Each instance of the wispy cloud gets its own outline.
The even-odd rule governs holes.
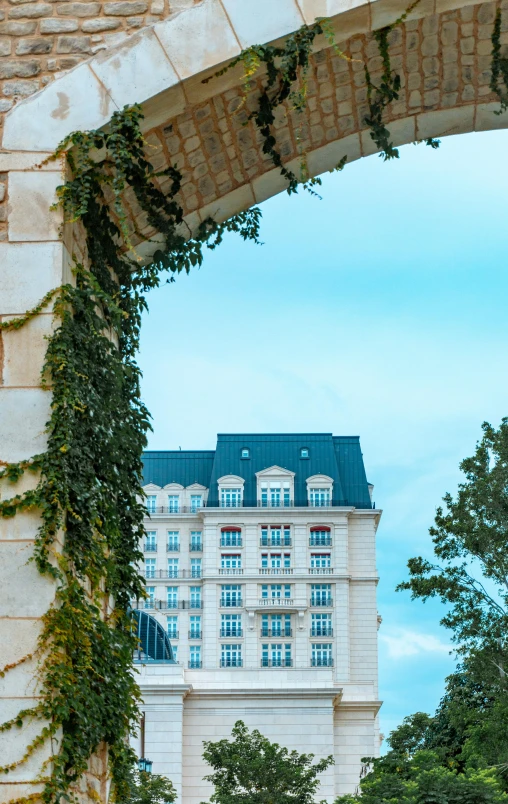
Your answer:
[[[451,649],[451,644],[442,642],[438,637],[408,629],[392,629],[387,633],[380,632],[380,642],[386,646],[389,657],[396,659],[423,654],[434,653],[448,654]]]

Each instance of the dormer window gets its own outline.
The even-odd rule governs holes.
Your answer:
[[[310,457],[309,450],[308,448],[301,448],[300,453],[300,458],[304,459],[308,459]]]
[[[243,448],[241,451],[241,459],[249,459],[250,457],[250,450],[247,448]]]
[[[222,476],[218,481],[220,506],[221,508],[238,508],[242,506],[243,502],[243,495],[244,479],[234,475]]]
[[[146,506],[148,513],[155,513],[156,511],[157,496],[155,495],[147,495],[146,500]]]
[[[325,475],[315,475],[307,479],[308,504],[312,507],[328,507],[332,505],[333,489],[333,479]]]
[[[272,508],[289,507],[293,505],[294,495],[294,473],[286,469],[275,465],[256,473],[257,481],[257,505],[264,508]]]

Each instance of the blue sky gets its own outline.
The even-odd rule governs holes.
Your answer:
[[[203,268],[151,293],[143,328],[140,362],[144,374],[143,394],[154,419],[149,448],[176,449],[214,448],[216,432],[328,432],[360,435],[369,480],[375,485],[374,500],[384,512],[378,534],[379,610],[383,617],[380,638],[381,727],[386,736],[406,715],[419,710],[432,712],[442,695],[445,675],[452,669],[448,633],[439,626],[440,604],[411,602],[408,595],[393,592],[397,583],[406,577],[406,561],[411,555],[431,555],[428,529],[443,493],[457,489],[459,460],[472,453],[484,419],[497,425],[507,412],[508,376],[506,369],[506,188],[508,184],[507,133],[501,131],[444,138],[438,152],[424,146],[404,146],[400,160],[384,164],[376,155],[351,164],[341,174],[325,176],[321,202],[304,194],[294,197],[282,195],[263,203],[262,248],[230,236],[219,250],[208,253]]]

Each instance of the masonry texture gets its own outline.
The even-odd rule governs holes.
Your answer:
[[[69,0],[50,0],[46,2],[31,2],[27,0],[2,0],[0,11],[0,113],[6,113],[17,100],[32,94],[53,80],[54,76],[73,67],[99,50],[114,46],[138,29],[147,26],[200,2],[200,0],[95,0],[88,2],[73,2]]]

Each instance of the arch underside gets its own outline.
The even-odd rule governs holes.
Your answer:
[[[241,64],[223,76],[203,83],[203,77],[210,77],[219,64],[143,100],[148,157],[158,171],[174,164],[183,175],[180,200],[190,232],[209,215],[221,221],[284,190],[287,184],[262,149],[262,138],[248,114],[255,108],[263,76],[258,77],[257,85],[245,95]],[[490,91],[492,34],[497,2],[446,9],[436,13],[434,0],[422,0],[408,20],[393,30],[389,37],[392,68],[402,76],[399,98],[386,108],[385,118],[395,146],[431,137],[506,127],[508,114],[496,115],[500,100]],[[343,58],[322,37],[314,55],[308,86],[307,110],[299,115],[286,105],[278,109],[275,126],[278,148],[284,160],[297,175],[301,170],[301,153],[305,151],[311,176],[333,169],[344,156],[349,162],[377,151],[364,120],[368,112],[365,64],[375,85],[380,79],[382,66],[377,43],[367,29],[395,20],[405,8],[405,3],[381,0],[336,16],[333,21],[339,47],[347,58]],[[67,102],[73,74],[79,81],[79,70],[91,68],[109,88],[100,114],[109,118],[121,101],[136,102],[135,87],[116,95],[106,71],[116,63],[116,70],[130,72],[129,60],[136,51],[137,85],[143,86],[143,61],[138,52],[155,33],[149,28],[111,54],[103,54],[60,79],[62,92],[56,94],[59,104]],[[29,119],[47,91],[55,92],[59,81],[20,104],[7,116],[5,144],[30,150],[30,133],[13,135],[16,121],[23,131],[30,130]],[[147,260],[159,245],[156,241],[140,242],[153,234],[131,191],[125,197],[131,221],[132,241],[141,257]],[[49,115],[49,141],[79,127],[79,110],[73,109],[63,122],[58,104]],[[83,129],[87,127],[89,111],[83,110]],[[353,35],[341,40],[340,33],[349,30]],[[161,189],[169,188],[169,178],[161,181]]]

